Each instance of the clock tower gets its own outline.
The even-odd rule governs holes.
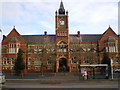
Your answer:
[[[68,28],[68,11],[65,12],[64,5],[63,7],[63,3],[61,0],[59,11],[58,9],[58,13],[57,10],[55,14],[56,14],[56,19],[55,17],[56,21],[55,24],[56,22],[56,36],[63,36],[61,37],[65,36],[65,37],[69,35]]]
[[[59,10],[55,12],[55,16],[56,14],[55,18],[55,22],[56,26],[55,24],[56,32],[56,47],[57,53],[56,68],[56,72],[62,71],[60,70],[60,68],[61,70],[64,65],[69,71],[70,64],[69,60],[70,56],[69,51],[69,35],[68,20],[68,11],[65,11],[63,4],[63,2],[61,1]]]

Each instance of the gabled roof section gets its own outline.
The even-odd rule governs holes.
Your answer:
[[[108,37],[112,37],[116,39],[118,38],[118,36],[113,30],[110,26],[109,27],[103,34],[101,40],[103,41],[107,39]]]
[[[14,27],[11,32],[7,35],[7,37],[13,33],[13,32],[20,36],[20,35],[15,28],[16,27]]]
[[[109,27],[103,34],[103,35],[107,33],[107,32],[111,32],[116,35],[117,35],[110,26]]]
[[[19,41],[23,41],[24,43],[24,40],[20,34],[19,34],[15,28],[15,26],[12,30],[3,41],[3,43],[9,42],[11,39],[11,38],[15,38]]]

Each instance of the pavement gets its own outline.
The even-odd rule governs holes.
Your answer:
[[[33,74],[25,74],[24,78],[21,78],[21,76],[15,76],[12,74],[6,74],[6,81],[8,82],[17,83],[15,82],[24,83],[22,82],[26,83],[24,82],[29,83],[27,82],[32,83],[106,83],[116,81],[118,81],[119,83],[120,79],[120,78],[117,78],[111,79],[112,78],[108,79],[104,79],[104,77],[102,76],[98,78],[92,79],[94,78],[90,77],[86,80],[84,80],[81,76],[80,78],[79,74],[73,73],[58,73],[60,74],[56,73],[58,74],[53,73],[49,74],[51,73],[46,73],[42,75],[38,73],[33,73],[35,74],[31,73]]]
[[[9,79],[5,80],[9,83],[10,82],[14,83],[18,82],[21,83],[29,83],[27,82],[32,83],[103,83],[116,82],[116,81],[119,82],[120,80],[119,81],[117,80],[110,80],[106,79],[108,80],[104,79],[102,79],[98,80],[100,79],[88,80],[90,79],[86,80],[60,80],[46,79]]]

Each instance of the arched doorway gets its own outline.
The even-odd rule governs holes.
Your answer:
[[[68,71],[67,63],[67,59],[65,58],[60,58],[59,63],[59,67],[58,72],[64,72]]]

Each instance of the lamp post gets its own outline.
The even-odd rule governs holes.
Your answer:
[[[2,30],[0,30],[0,34],[1,32],[0,37],[0,72],[2,72]]]
[[[79,58],[78,62],[80,59],[80,63],[77,64],[80,65],[81,65],[81,48],[80,44],[81,40],[79,35]],[[79,72],[80,76],[79,74],[79,78],[80,80],[81,72],[81,67],[79,67]]]
[[[111,57],[111,77],[112,75],[111,79],[113,79],[113,61]]]

